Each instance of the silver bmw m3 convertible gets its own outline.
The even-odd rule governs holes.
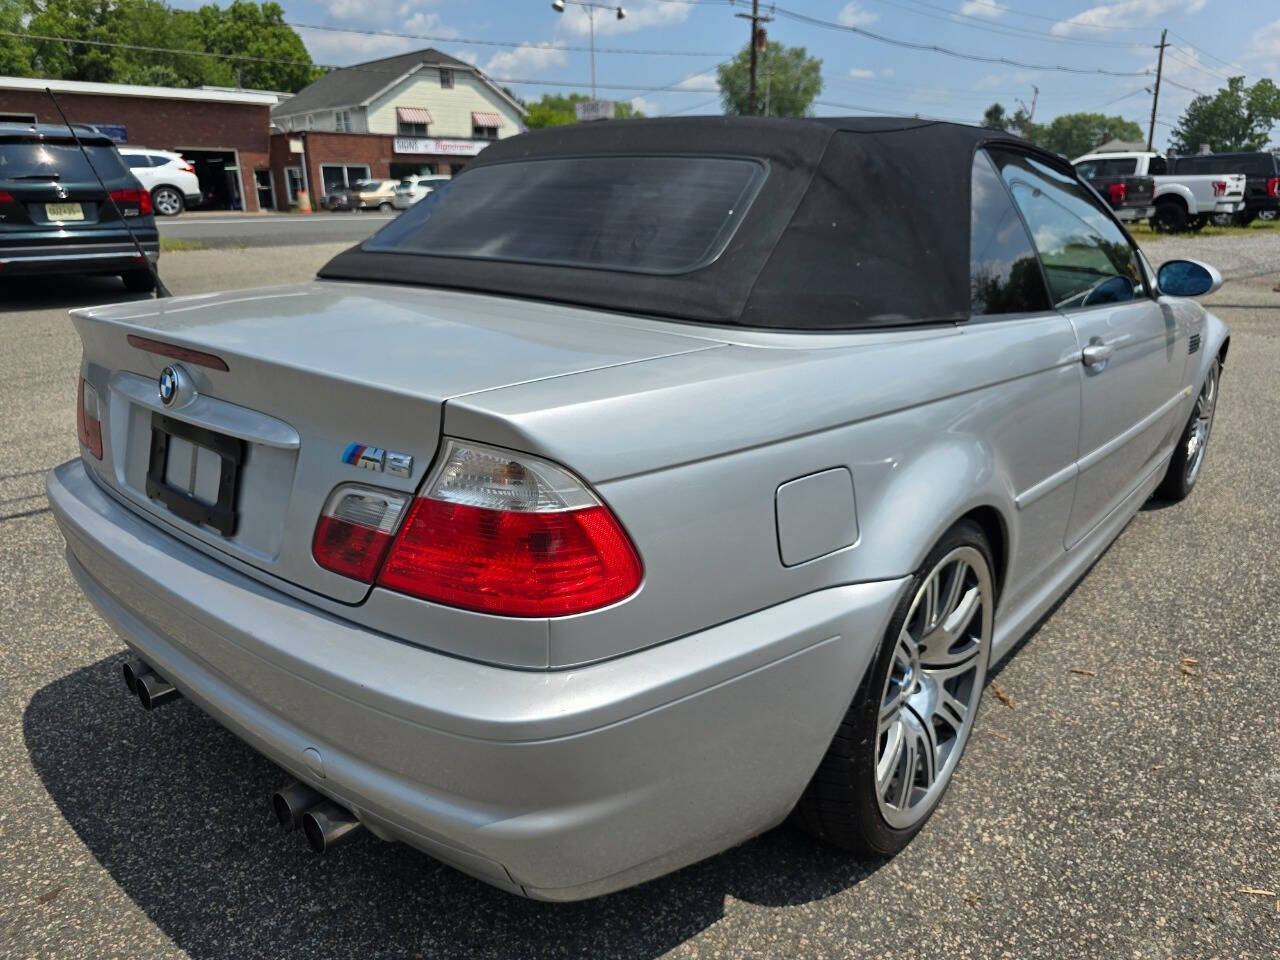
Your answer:
[[[361,832],[405,842],[503,889],[546,900],[582,899],[646,880],[724,849],[788,818],[860,856],[893,855],[938,807],[972,731],[987,671],[1098,556],[1148,497],[1185,498],[1202,472],[1228,340],[1226,327],[1189,298],[1222,284],[1215,270],[1188,260],[1153,269],[1105,204],[1063,160],[993,131],[907,119],[785,120],[692,118],[579,125],[495,142],[458,178],[300,285],[82,309],[71,314],[84,346],[77,407],[81,457],[54,469],[46,484],[76,581],[133,652],[125,680],[147,708],[184,696],[288,772],[275,813],[320,851]]]

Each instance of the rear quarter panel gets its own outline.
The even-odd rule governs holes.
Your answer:
[[[649,646],[833,585],[899,577],[915,570],[938,537],[956,519],[975,507],[994,507],[1002,518],[1010,570],[1004,589],[1016,595],[1040,571],[1060,558],[1079,429],[1079,352],[1068,322],[1056,315],[919,331],[839,336],[763,334],[691,355],[498,390],[452,400],[445,407],[445,433],[534,452],[567,464],[595,486],[634,538],[645,565],[645,580],[638,594],[607,609],[549,622],[549,665],[575,665]],[[773,504],[779,484],[840,465],[853,474],[859,537],[853,545],[803,564],[782,566]]]

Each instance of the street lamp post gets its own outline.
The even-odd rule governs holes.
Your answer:
[[[567,2],[588,9],[590,29],[591,73],[591,84],[592,100],[596,100],[596,67],[594,37],[594,14],[596,9],[607,10],[614,10],[617,20],[625,20],[626,14],[623,7],[608,4],[592,2],[588,0],[552,0],[552,8],[558,13],[564,13]]]

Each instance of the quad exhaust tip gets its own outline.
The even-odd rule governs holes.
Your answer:
[[[351,812],[331,801],[326,801],[305,812],[302,817],[302,828],[308,843],[316,854],[323,854],[332,848],[353,838],[363,829],[362,824]]]
[[[129,692],[137,696],[143,708],[150,710],[181,697],[181,693],[176,688],[150,669],[148,665],[139,660],[129,660],[124,663],[122,669],[123,678]]]

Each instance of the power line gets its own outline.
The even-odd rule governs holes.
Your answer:
[[[329,71],[341,70],[390,76],[401,76],[404,70],[388,70],[356,65],[343,67],[299,60],[255,56],[246,54],[229,54],[110,41],[91,40],[25,32],[0,30],[0,36],[120,49],[217,59],[317,68]],[[553,86],[582,89],[590,89],[590,83],[536,79],[497,77],[480,74],[493,83],[522,85]],[[683,79],[672,84],[660,86],[631,84],[598,84],[602,88],[623,91],[689,93],[705,93],[705,90],[681,90],[678,85]]]
[[[1185,57],[1178,51],[1176,47],[1170,46],[1169,56],[1183,65],[1207,75],[1224,80],[1230,80],[1229,76],[1216,70],[1210,68],[1190,58]]]
[[[1108,47],[1132,47],[1132,42],[1120,41],[1092,40],[1073,37],[1068,37],[1011,25],[996,24],[991,21],[969,15],[919,0],[915,0],[916,5],[943,12],[947,15],[932,14],[893,0],[877,0],[875,1],[916,15],[997,35],[1019,38],[1031,38],[1049,42]]]
[[[550,49],[571,52],[587,52],[591,49],[587,46],[553,43],[532,43],[528,41],[488,40],[471,39],[436,35],[400,33],[389,31],[363,29],[351,27],[312,24],[287,21],[287,25],[295,29],[299,29],[398,39],[418,40],[434,43],[445,43],[516,48]],[[733,56],[733,53],[681,50],[596,47],[596,53],[603,53],[654,56],[679,56],[723,58]]]
[[[1023,17],[1054,23],[1064,22],[1064,18],[1033,13],[1019,10],[1002,3],[990,2],[990,0],[968,0],[970,4],[985,7]],[[1105,30],[1109,33],[1120,31],[1144,33],[1148,32],[1145,28],[1108,26],[1085,24],[1076,25],[1088,29]]]
[[[778,7],[773,7],[776,15],[811,25],[859,35],[873,40],[900,48],[939,53],[950,57],[977,62],[1000,64],[1025,69],[1089,75],[1102,75],[1122,77],[1141,77],[1150,75],[1150,71],[1132,72],[1113,71],[1099,68],[1092,69],[1055,65],[1034,64],[1003,57],[992,57],[963,52],[932,44],[914,42],[891,37],[858,27],[841,24]]]
[[[1170,31],[1176,38],[1180,39],[1191,49],[1203,54],[1211,59],[1216,61],[1233,70],[1238,69],[1238,65],[1229,61],[1225,60],[1202,48],[1196,46],[1190,41],[1178,34]]]

